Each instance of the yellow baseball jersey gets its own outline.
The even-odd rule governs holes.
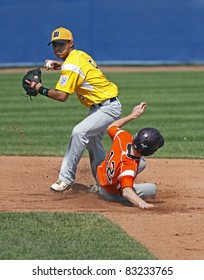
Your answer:
[[[118,96],[118,89],[116,85],[108,80],[99,69],[95,61],[86,53],[82,51],[76,50],[72,50],[62,65],[61,70],[61,75],[59,81],[57,82],[56,89],[70,94],[76,93],[79,100],[82,104],[88,107],[94,104],[98,104],[107,99]]]

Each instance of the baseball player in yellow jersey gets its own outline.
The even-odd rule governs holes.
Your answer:
[[[45,67],[54,70],[61,70],[61,75],[56,85],[55,89],[50,89],[46,88],[39,82],[35,87],[35,91],[50,98],[60,101],[66,101],[70,95],[75,93],[82,104],[89,108],[88,116],[77,125],[73,129],[70,141],[63,160],[57,182],[51,185],[50,188],[52,191],[61,192],[72,187],[74,182],[77,168],[79,162],[85,149],[88,149],[93,177],[96,179],[96,171],[98,166],[105,158],[105,152],[101,142],[105,131],[109,124],[120,117],[122,109],[118,96],[118,89],[116,85],[108,80],[99,69],[96,63],[91,56],[84,52],[74,49],[74,43],[73,36],[70,30],[60,27],[52,32],[51,41],[48,45],[52,44],[55,55],[64,61],[45,60]]]

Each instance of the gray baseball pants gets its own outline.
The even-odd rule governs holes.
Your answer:
[[[92,173],[96,180],[96,173],[98,165],[105,159],[106,154],[103,146],[101,141],[107,128],[111,123],[119,118],[122,112],[122,108],[118,97],[115,101],[111,102],[107,100],[101,103],[103,106],[95,105],[90,108],[88,116],[82,121],[74,127],[65,155],[63,159],[59,175],[59,179],[66,183],[70,185],[74,183],[75,178],[76,174],[77,166],[86,148],[88,150],[89,154],[90,161]]]

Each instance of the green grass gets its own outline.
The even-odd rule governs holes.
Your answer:
[[[203,128],[204,112],[203,108],[204,100],[204,72],[162,72],[160,73],[106,73],[107,77],[118,85],[120,99],[123,106],[123,116],[130,112],[133,106],[138,104],[142,101],[146,101],[149,107],[141,118],[126,125],[126,128],[133,134],[139,129],[146,126],[150,126],[158,128],[164,136],[166,141],[165,146],[154,155],[154,157],[181,158],[204,158],[204,132]],[[76,96],[70,96],[67,102],[63,103],[48,99],[39,95],[31,101],[22,95],[23,91],[21,84],[22,74],[13,74],[0,73],[0,80],[1,89],[0,96],[0,155],[46,155],[63,156],[73,127],[87,115],[88,110],[78,102]],[[45,74],[43,76],[43,84],[48,87],[53,88],[58,78],[57,74]],[[109,137],[106,135],[103,142],[107,151],[110,145]]]
[[[204,133],[203,127],[204,113],[203,107],[204,101],[204,93],[203,89],[204,85],[204,73],[200,72],[195,73],[191,72],[164,72],[162,73],[133,73],[125,74],[119,81],[120,94],[125,114],[127,114],[132,107],[130,104],[139,102],[143,100],[147,102],[149,106],[147,110],[141,118],[134,122],[129,123],[126,127],[128,129],[134,134],[135,129],[147,126],[157,127],[165,137],[165,146],[154,155],[154,157],[183,158],[204,158],[204,141],[203,143]],[[122,98],[124,94],[128,97],[126,99]]]
[[[1,243],[0,260],[34,260],[38,259],[49,260],[103,260],[128,260],[141,259],[139,260],[156,259],[148,251],[133,239],[125,234],[118,225],[114,224],[105,218],[95,213],[84,214],[78,213],[0,213],[0,237]]]
[[[126,235],[119,227],[98,214],[32,213],[0,213],[0,238],[1,242],[0,259],[87,259],[155,259],[148,251],[134,240]],[[120,99],[123,106],[123,116],[131,112],[133,106],[143,101],[148,102],[148,108],[142,117],[126,125],[127,129],[133,134],[143,127],[150,126],[158,128],[165,138],[165,146],[156,153],[153,157],[168,158],[204,158],[204,131],[203,127],[204,113],[203,107],[204,101],[204,72],[162,72],[160,73],[107,73],[108,78],[118,85]],[[22,74],[12,74],[0,73],[0,155],[46,155],[63,156],[73,127],[87,115],[88,110],[80,104],[75,96],[70,96],[66,103],[62,103],[51,100],[39,95],[31,100],[22,95],[23,91],[21,84]],[[53,89],[59,75],[54,74],[43,74],[43,85]],[[106,135],[103,141],[106,151],[110,145],[110,138]]]

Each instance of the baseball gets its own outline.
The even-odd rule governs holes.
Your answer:
[[[47,60],[45,64],[45,67],[48,69],[53,69],[52,60]]]

